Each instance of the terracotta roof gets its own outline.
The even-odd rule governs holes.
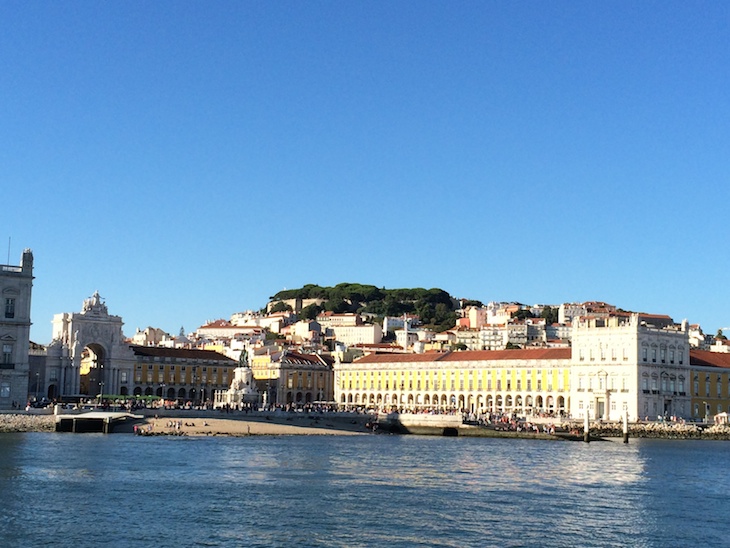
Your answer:
[[[492,360],[516,360],[571,359],[571,348],[530,348],[528,349],[494,350],[453,352],[443,359],[443,361]]]
[[[209,350],[189,349],[178,348],[156,347],[133,345],[129,345],[136,356],[159,357],[172,357],[180,359],[189,359],[227,361],[233,363],[237,363],[221,353]]]
[[[690,349],[690,364],[698,366],[730,368],[730,353],[718,352],[714,352],[706,350]]]
[[[200,328],[224,327],[230,327],[231,325],[229,321],[223,319],[219,319],[202,326]]]
[[[433,352],[420,354],[372,354],[359,359],[355,363],[380,363],[399,362],[406,363],[425,362],[446,361],[450,362],[457,361],[515,360],[537,360],[560,359],[571,359],[571,348],[531,348],[525,349],[486,351]]]

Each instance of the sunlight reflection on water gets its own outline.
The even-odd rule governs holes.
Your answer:
[[[140,438],[122,435],[23,434],[3,436],[0,445],[0,493],[7,506],[0,522],[1,546],[43,545],[84,546],[100,531],[120,544],[145,547],[150,541],[217,546],[279,546],[289,544],[309,546],[530,546],[550,544],[569,546],[672,546],[723,541],[728,479],[707,475],[708,461],[722,471],[730,453],[722,443],[633,440],[628,446],[618,442],[584,443],[402,436],[200,438]],[[688,513],[704,516],[702,524],[687,519]]]

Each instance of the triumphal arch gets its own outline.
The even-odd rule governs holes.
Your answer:
[[[48,396],[53,398],[74,397],[93,397],[105,394],[121,394],[123,385],[127,385],[132,376],[135,360],[134,354],[125,340],[122,330],[123,323],[121,317],[109,314],[106,304],[97,291],[89,298],[84,300],[81,312],[55,314],[53,321],[53,339],[48,348],[46,366],[46,379]]]

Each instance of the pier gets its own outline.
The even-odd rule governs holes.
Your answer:
[[[108,434],[112,432],[121,425],[128,425],[134,420],[140,420],[144,418],[143,416],[122,412],[91,411],[91,412],[76,414],[62,414],[56,415],[55,432],[62,432],[84,433],[97,432]]]

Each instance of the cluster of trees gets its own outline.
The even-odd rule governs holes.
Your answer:
[[[547,306],[543,308],[540,316],[535,316],[530,310],[525,308],[519,310],[512,314],[512,318],[523,320],[526,318],[533,318],[537,317],[544,318],[548,325],[553,324],[558,322],[559,309]]]
[[[322,305],[312,304],[303,308],[300,317],[306,319],[313,319],[322,311],[331,311],[337,313],[345,313],[349,312],[366,314],[377,319],[381,319],[386,316],[400,316],[404,314],[417,314],[424,325],[438,331],[449,329],[455,325],[457,316],[455,310],[457,304],[447,292],[437,288],[429,289],[418,288],[402,289],[391,289],[379,288],[375,286],[349,283],[342,283],[332,287],[322,287],[311,283],[299,289],[280,291],[270,299],[276,301],[295,299],[323,299]],[[271,311],[291,309],[284,303],[276,303]]]

